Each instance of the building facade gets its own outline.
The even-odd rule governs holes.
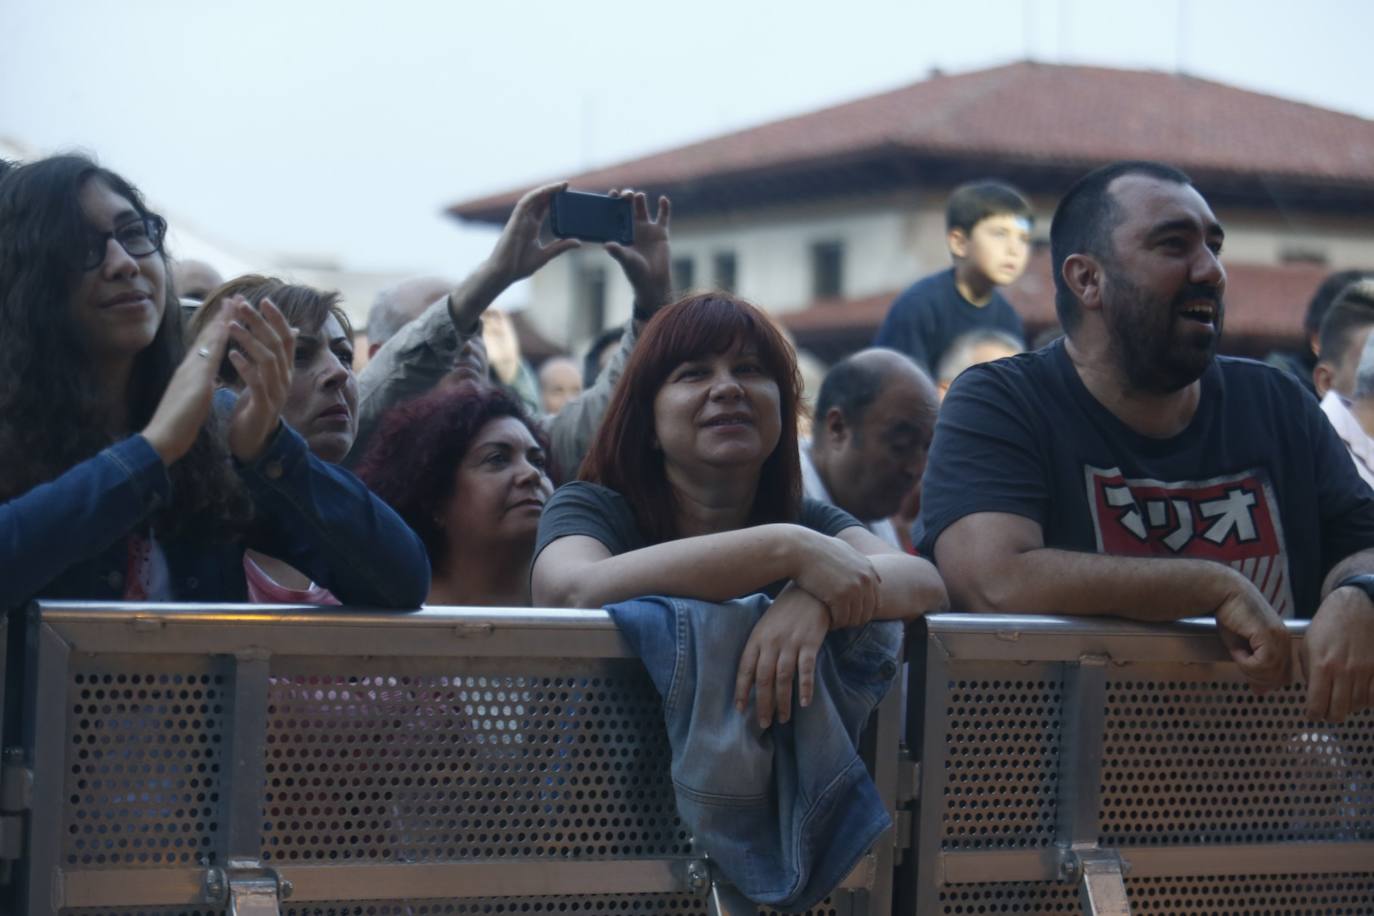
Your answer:
[[[1230,274],[1227,348],[1244,353],[1297,342],[1307,297],[1327,271],[1374,265],[1374,122],[1200,79],[1154,72],[1022,63],[955,76],[938,76],[905,88],[575,176],[571,185],[583,191],[627,186],[672,196],[674,279],[678,291],[715,287],[733,290],[779,315],[803,344],[829,360],[870,340],[893,297],[914,280],[948,265],[944,208],[949,191],[963,181],[987,177],[1005,178],[1028,193],[1036,213],[1037,256],[1008,294],[1032,332],[1054,323],[1047,253],[1048,223],[1059,195],[1078,175],[1103,162],[1126,158],[1164,160],[1188,170],[1227,228],[1224,260]],[[548,337],[575,347],[602,328],[628,319],[631,293],[612,260],[593,245],[552,262],[533,278],[529,316]],[[450,207],[458,218],[501,224],[519,195],[513,191]]]

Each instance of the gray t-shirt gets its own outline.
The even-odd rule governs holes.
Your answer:
[[[538,530],[535,557],[550,543],[562,537],[579,535],[595,538],[614,555],[652,546],[640,530],[630,507],[622,495],[606,487],[582,481],[573,481],[559,488],[554,494],[541,517]],[[862,527],[861,523],[850,514],[830,504],[804,498],[798,524],[828,536],[833,536],[850,527]],[[783,583],[778,583],[764,591],[774,595]]]

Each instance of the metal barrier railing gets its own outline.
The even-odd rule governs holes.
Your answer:
[[[0,842],[27,826],[13,912],[104,916],[279,912],[315,916],[494,913],[736,913],[753,911],[722,883],[677,820],[658,694],[604,612],[432,609],[405,614],[252,606],[42,604],[6,634],[32,647],[8,682],[24,689],[22,757],[7,757],[0,788]],[[938,614],[907,653],[912,669],[907,732],[916,767],[900,754],[897,691],[880,706],[865,747],[882,798],[913,805],[816,914],[888,913],[896,861],[904,858],[900,913],[1374,913],[1374,715],[1363,713],[1336,727],[1306,721],[1301,684],[1258,697],[1246,687],[1207,621],[1153,627],[1109,620]]]
[[[354,914],[362,903],[368,914],[530,912],[728,913],[746,909],[697,850],[677,817],[659,696],[604,611],[429,609],[403,614],[258,606],[108,605],[44,601],[31,609],[24,712],[32,727],[21,765],[33,776],[18,911],[34,914]],[[891,830],[816,914],[889,913],[894,838]],[[900,713],[895,689],[879,710],[872,743],[875,782],[890,808],[895,807]]]
[[[1088,912],[1093,913],[1374,913],[1374,715],[1363,713],[1338,726],[1307,721],[1304,686],[1296,684],[1261,697],[1251,692],[1226,654],[1209,620],[1150,627],[1113,620],[941,614],[926,619],[926,645],[909,647],[913,703],[908,728],[920,772],[914,879],[902,890],[921,914]],[[1291,624],[1296,650],[1306,625]]]

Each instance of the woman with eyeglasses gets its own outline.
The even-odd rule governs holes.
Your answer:
[[[280,312],[268,302],[258,312],[241,299],[229,303],[187,351],[162,245],[166,226],[128,182],[82,156],[57,156],[20,167],[0,180],[0,588],[0,608],[13,607],[34,597],[115,600],[243,601],[247,594],[242,553],[250,546],[289,563],[351,605],[416,607],[428,592],[429,570],[423,546],[396,514],[349,473],[319,460],[281,417],[291,379],[296,338]],[[215,393],[215,376],[225,355],[245,384],[241,394]]]

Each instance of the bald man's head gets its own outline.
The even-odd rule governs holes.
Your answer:
[[[422,276],[404,280],[379,292],[369,312],[366,331],[368,338],[370,354],[374,354],[379,348],[405,325],[419,316],[429,306],[447,295],[453,287],[452,283],[440,277]]]
[[[203,302],[210,293],[225,282],[217,270],[206,262],[195,260],[179,260],[172,263],[172,275],[173,289],[179,298]]]
[[[578,396],[582,391],[582,373],[577,363],[566,357],[552,357],[543,363],[538,373],[543,409],[549,415],[557,414],[567,402]]]
[[[832,367],[824,380],[817,401],[812,459],[834,503],[865,522],[888,517],[896,512],[904,496],[918,483],[923,473],[939,403],[938,390],[927,374],[905,355],[885,348],[873,348],[854,354]]]

